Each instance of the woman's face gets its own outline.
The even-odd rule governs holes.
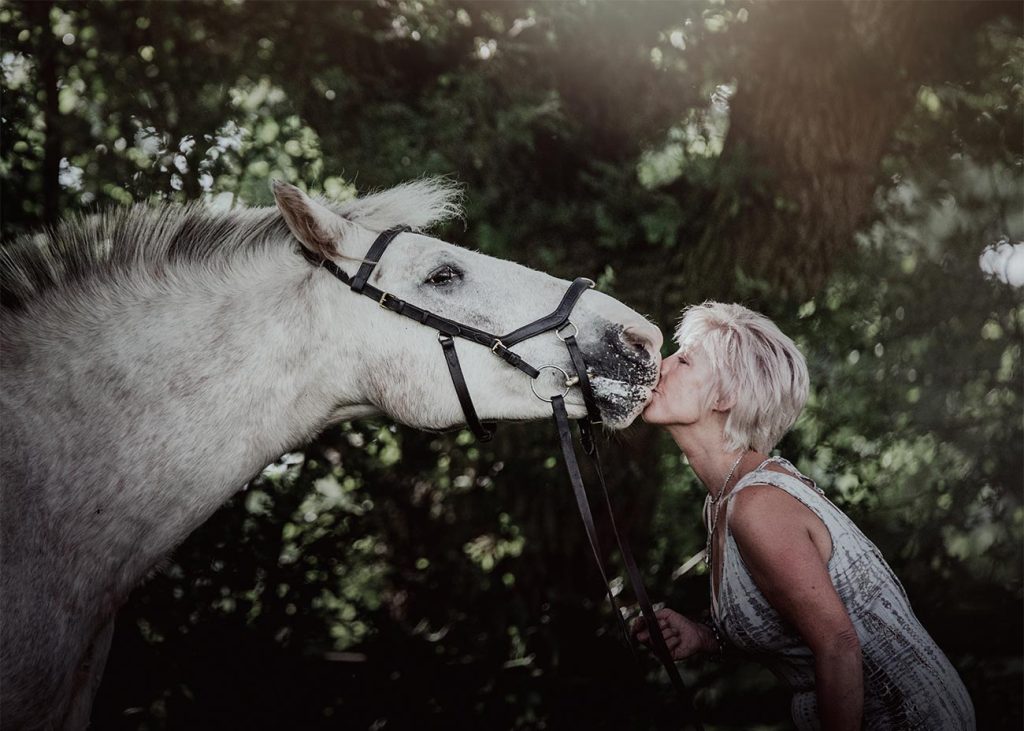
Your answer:
[[[644,421],[653,424],[662,425],[695,423],[707,413],[706,396],[713,382],[713,374],[706,355],[701,347],[691,346],[681,349],[671,356],[663,359],[660,371],[660,379],[652,394],[652,398],[642,414]]]

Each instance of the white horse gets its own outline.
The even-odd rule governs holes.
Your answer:
[[[381,414],[414,427],[438,431],[462,424],[463,416],[434,331],[378,307],[299,255],[299,243],[352,274],[378,232],[402,223],[418,230],[458,213],[457,190],[442,182],[426,179],[336,206],[312,200],[294,186],[274,185],[277,207],[215,213],[198,207],[134,208],[62,224],[51,232],[22,240],[3,252],[2,371],[2,434],[0,715],[4,728],[84,728],[105,661],[116,612],[134,586],[212,512],[278,455],[306,442],[331,422]],[[490,332],[508,332],[555,309],[568,282],[416,233],[400,234],[375,270],[371,283],[417,305]],[[661,335],[641,315],[593,289],[583,294],[572,316],[605,421],[612,429],[630,424],[648,400],[658,372]],[[506,420],[545,419],[551,412],[531,391],[528,377],[478,345],[459,340],[463,369],[480,418]],[[566,347],[551,332],[515,346],[530,363],[559,365],[571,373]],[[570,416],[585,415],[581,396],[569,392]]]

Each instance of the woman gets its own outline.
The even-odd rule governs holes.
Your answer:
[[[808,375],[804,358],[791,340],[765,317],[736,304],[707,303],[687,309],[675,334],[680,351],[664,360],[658,385],[643,418],[668,430],[708,491],[704,515],[708,532],[706,560],[711,568],[712,621],[707,625],[694,622],[667,608],[658,613],[660,630],[676,660],[701,652],[719,653],[724,638],[740,649],[767,659],[793,690],[792,715],[798,729],[974,729],[974,714],[970,699],[955,670],[914,616],[902,587],[874,545],[813,483],[784,459],[768,455],[796,419],[808,396]],[[649,629],[640,621],[633,629],[641,641],[649,642]]]

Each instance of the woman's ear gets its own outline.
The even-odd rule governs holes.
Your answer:
[[[723,412],[729,412],[735,407],[735,396],[731,394],[724,395],[719,392],[713,403],[712,411]]]

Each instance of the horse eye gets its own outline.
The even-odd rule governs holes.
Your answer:
[[[443,265],[432,272],[426,280],[426,283],[436,286],[443,286],[448,285],[462,277],[461,272],[450,265]]]

